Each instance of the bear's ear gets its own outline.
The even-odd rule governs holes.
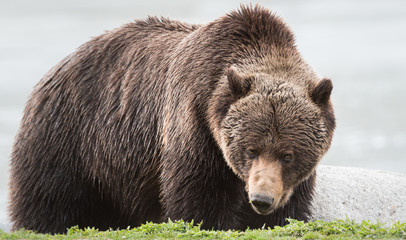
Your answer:
[[[331,93],[333,88],[332,81],[329,79],[324,78],[324,79],[321,80],[312,91],[310,95],[313,101],[318,105],[323,105],[325,104],[329,101]]]
[[[236,98],[240,98],[246,95],[250,89],[251,85],[250,80],[246,78],[239,73],[238,73],[236,68],[232,66],[227,70],[227,71],[226,75],[230,89],[232,93]]]

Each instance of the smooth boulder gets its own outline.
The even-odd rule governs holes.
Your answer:
[[[392,223],[397,221],[406,222],[406,174],[364,169],[360,168],[328,166],[322,165],[317,168],[317,179],[316,190],[313,202],[313,215],[311,220],[323,220],[330,221],[336,219],[353,219],[360,223],[363,220],[378,221],[384,223]]]

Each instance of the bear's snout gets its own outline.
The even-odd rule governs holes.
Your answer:
[[[268,195],[260,194],[253,194],[250,199],[252,204],[255,208],[256,210],[262,214],[268,214],[272,209],[271,207],[274,201],[274,198]]]
[[[278,162],[269,160],[261,157],[259,159],[255,160],[252,164],[249,174],[247,186],[248,194],[250,202],[254,210],[259,214],[263,215],[267,215],[271,213],[276,209],[283,206],[286,202],[289,197],[291,192],[284,189],[282,177],[281,175],[282,171],[281,166]]]

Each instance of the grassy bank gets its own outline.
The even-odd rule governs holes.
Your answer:
[[[21,230],[13,233],[7,233],[0,231],[0,238],[3,239],[406,239],[406,223],[397,223],[389,227],[379,223],[372,223],[368,222],[356,223],[350,220],[337,220],[330,222],[318,221],[306,223],[294,220],[290,220],[290,224],[284,227],[277,227],[273,229],[251,230],[249,229],[243,232],[235,231],[210,231],[202,230],[197,226],[181,221],[158,224],[148,223],[137,228],[132,229],[120,230],[98,231],[93,228],[89,228],[82,230],[75,227],[69,229],[67,235],[58,235],[36,234],[30,231]]]

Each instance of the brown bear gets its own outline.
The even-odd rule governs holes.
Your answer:
[[[27,104],[11,156],[10,213],[14,229],[24,228],[44,233],[59,233],[74,225],[81,227],[91,226],[99,229],[135,227],[147,221],[162,222],[168,219],[201,222],[204,229],[243,229],[267,226],[284,225],[287,217],[308,220],[315,181],[315,167],[329,147],[335,126],[335,120],[330,99],[332,84],[329,79],[320,79],[300,55],[295,45],[294,35],[279,17],[259,6],[242,7],[206,25],[191,25],[162,18],[150,18],[133,22],[94,38],[55,66],[36,86]]]

